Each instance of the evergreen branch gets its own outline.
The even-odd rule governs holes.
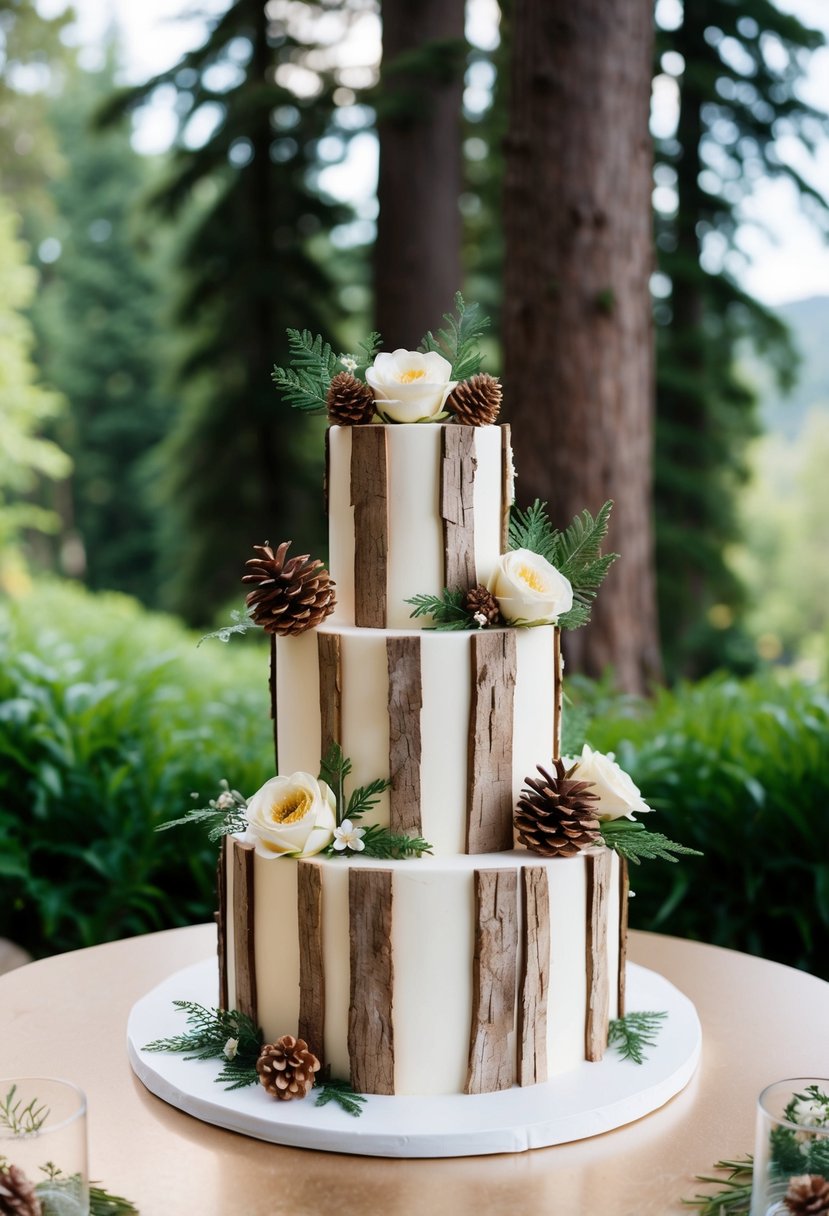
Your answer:
[[[431,853],[432,847],[430,843],[422,838],[392,833],[387,829],[378,825],[372,825],[365,828],[362,840],[364,847],[361,855],[382,859],[401,860],[412,857],[419,857],[424,853]]]
[[[247,606],[240,610],[232,610],[230,614],[232,623],[221,627],[217,630],[202,636],[196,644],[197,649],[206,641],[217,640],[227,644],[233,634],[243,635],[253,630],[263,629],[261,625],[254,621]]]
[[[80,1187],[80,1174],[68,1175],[50,1162],[39,1168],[47,1177],[35,1184],[35,1192],[40,1203],[36,1210],[50,1213],[73,1212],[79,1211],[78,1194]],[[111,1194],[97,1183],[91,1182],[89,1188],[89,1216],[139,1216],[138,1210],[132,1202],[123,1197]],[[4,1162],[5,1158],[0,1158],[0,1167]]]
[[[245,830],[247,821],[244,813],[248,803],[239,791],[230,788],[226,778],[219,782],[222,790],[216,799],[211,799],[206,807],[192,809],[183,817],[157,825],[155,829],[158,832],[185,825],[196,824],[208,826],[207,837],[210,842],[215,843],[226,835]]]
[[[326,409],[326,397],[330,381],[339,369],[339,360],[328,343],[324,343],[320,335],[314,336],[307,330],[287,329],[290,354],[290,366],[286,368],[274,366],[272,378],[276,386],[283,394],[290,406],[309,413],[324,413]]]
[[[378,779],[354,790],[350,796],[346,813],[343,817],[353,822],[357,821],[377,804],[380,795],[391,786],[391,779]]]
[[[123,1197],[112,1194],[96,1183],[91,1183],[89,1191],[89,1216],[139,1216],[139,1211],[132,1202]]]
[[[362,1113],[362,1108],[365,1104],[367,1098],[355,1092],[349,1082],[333,1078],[319,1083],[315,1088],[319,1090],[315,1102],[315,1106],[324,1106],[334,1101],[347,1113],[358,1118]]]
[[[345,757],[342,749],[337,741],[333,740],[321,762],[319,779],[325,781],[335,794],[337,822],[339,826],[343,819],[342,810],[345,803],[344,788],[345,778],[352,772],[352,764],[349,758]]]
[[[616,851],[619,855],[636,864],[640,863],[642,859],[660,859],[675,863],[678,857],[672,854],[703,856],[701,852],[671,841],[661,833],[651,832],[642,822],[623,819],[600,822],[600,832],[606,846]]]
[[[262,1032],[250,1017],[239,1011],[229,1011],[206,1007],[194,1002],[178,1000],[172,1004],[186,1013],[189,1030],[179,1035],[153,1041],[145,1045],[143,1050],[155,1052],[187,1052],[185,1060],[200,1060],[217,1059],[222,1061],[223,1066],[216,1080],[225,1084],[225,1089],[234,1089],[257,1082],[258,1076],[255,1068],[263,1038]],[[235,1044],[234,1054],[230,1058],[227,1052],[229,1041]]]
[[[608,1046],[615,1046],[623,1059],[630,1060],[637,1064],[644,1064],[646,1048],[655,1046],[658,1032],[661,1028],[661,1024],[667,1016],[666,1011],[656,1012],[635,1011],[609,1022],[608,1039]]]
[[[33,1099],[24,1107],[21,1099],[14,1100],[18,1089],[16,1084],[12,1084],[4,1099],[0,1103],[0,1127],[9,1130],[13,1136],[23,1136],[36,1134],[44,1124],[50,1112],[48,1107],[44,1105],[38,1105],[37,1099]]]
[[[444,588],[439,596],[419,594],[404,601],[413,606],[412,619],[430,615],[435,623],[432,628],[440,630],[451,630],[470,629],[476,627],[473,617],[463,607],[465,592],[460,588],[453,590]]]
[[[720,1160],[712,1168],[729,1173],[726,1179],[714,1176],[697,1176],[695,1180],[701,1183],[715,1185],[723,1188],[710,1195],[696,1195],[692,1198],[682,1200],[684,1205],[697,1209],[701,1216],[748,1216],[751,1199],[753,1172],[753,1158],[749,1156],[736,1160]]]
[[[479,370],[483,357],[478,346],[478,341],[490,325],[489,318],[481,317],[479,305],[474,304],[467,307],[460,292],[455,295],[456,315],[444,314],[445,328],[439,330],[435,336],[430,330],[421,342],[420,349],[425,352],[436,352],[448,360],[452,366],[452,378],[459,381],[467,379]]]
[[[524,511],[514,505],[510,514],[508,534],[508,548],[512,550],[524,548],[540,555],[553,564],[553,556],[555,552],[557,533],[549,519],[545,504],[537,498],[532,505]]]
[[[358,343],[356,360],[357,364],[357,371],[362,372],[374,362],[382,342],[381,334],[374,330],[367,338]]]

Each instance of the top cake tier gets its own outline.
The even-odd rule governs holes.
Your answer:
[[[509,510],[513,500],[513,466],[508,425],[475,427],[453,423],[330,427],[327,433],[326,478],[329,531],[329,568],[337,589],[337,606],[332,622],[369,628],[417,628],[408,599],[419,594],[439,595],[445,587],[468,587],[487,582],[506,547]]]

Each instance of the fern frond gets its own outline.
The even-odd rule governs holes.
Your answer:
[[[627,1014],[624,1017],[610,1021],[608,1033],[608,1045],[616,1047],[623,1059],[628,1059],[639,1065],[644,1062],[646,1049],[655,1045],[658,1032],[661,1028],[661,1024],[667,1016],[666,1011],[654,1012],[635,1011]]]
[[[555,565],[554,558],[558,534],[549,520],[546,508],[546,504],[537,499],[525,512],[516,506],[512,509],[509,522],[508,545],[510,550],[525,548],[538,554]]]
[[[399,860],[412,857],[418,857],[425,853],[431,853],[432,847],[430,843],[422,838],[393,833],[387,829],[376,825],[371,825],[365,829],[362,839],[364,847],[362,856],[382,859]]]
[[[377,779],[353,791],[349,799],[347,810],[344,818],[354,821],[358,820],[376,805],[379,800],[379,796],[392,785],[390,779]]]
[[[619,855],[638,865],[642,859],[659,859],[675,863],[678,857],[673,855],[702,856],[701,852],[671,841],[662,834],[649,831],[642,822],[625,819],[600,822],[600,832],[607,847],[614,849]]]
[[[439,329],[436,335],[429,331],[424,337],[419,348],[425,352],[434,351],[448,360],[452,366],[452,378],[459,381],[469,378],[479,370],[483,357],[478,347],[478,341],[490,325],[489,318],[482,317],[478,304],[466,306],[461,293],[457,292],[455,296],[456,315],[444,314],[445,328]]]
[[[375,359],[382,342],[382,338],[379,332],[373,331],[369,336],[358,344],[357,351],[357,371],[362,372],[373,363]]]
[[[310,413],[320,413],[326,411],[326,397],[330,381],[340,368],[338,358],[328,343],[324,343],[320,335],[314,336],[307,330],[287,329],[289,351],[291,355],[290,366],[286,368],[274,367],[271,378],[292,407]]]
[[[435,622],[434,629],[468,629],[476,627],[471,615],[463,607],[465,592],[460,589],[451,590],[445,587],[439,596],[419,594],[404,601],[413,607],[411,618],[431,616]]]
[[[329,1079],[314,1086],[318,1091],[315,1106],[323,1106],[333,1101],[339,1105],[345,1112],[355,1117],[359,1117],[362,1113],[362,1108],[365,1104],[367,1098],[355,1092],[349,1082],[337,1079]]]

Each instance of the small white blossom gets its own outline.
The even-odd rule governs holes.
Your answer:
[[[804,1127],[821,1127],[829,1125],[829,1105],[813,1098],[807,1098],[795,1103],[792,1116],[794,1122]]]
[[[362,838],[365,834],[365,830],[359,827],[355,827],[349,819],[345,819],[335,830],[334,834],[335,838],[333,846],[335,850],[342,852],[349,849],[355,852],[363,851],[365,847]]]
[[[216,808],[220,810],[226,810],[230,809],[236,804],[232,794],[228,791],[224,791],[219,795],[215,801]]]
[[[233,1060],[237,1054],[238,1050],[238,1038],[229,1037],[224,1045],[223,1052],[224,1056],[229,1060]]]
[[[340,359],[341,364],[344,366],[349,373],[353,374],[358,366],[357,361],[353,356],[343,355]]]
[[[484,628],[488,623],[486,615],[482,612],[475,612],[473,619],[477,624],[479,628]]]

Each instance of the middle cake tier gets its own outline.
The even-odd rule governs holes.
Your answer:
[[[316,774],[333,741],[339,744],[353,766],[349,784],[355,788],[383,778],[392,781],[370,818],[395,832],[420,835],[429,842],[435,855],[493,852],[513,847],[512,813],[524,781],[559,752],[561,705],[561,661],[558,630],[552,626],[456,632],[366,629],[328,624],[300,636],[276,638],[277,770],[284,775],[299,771]]]

